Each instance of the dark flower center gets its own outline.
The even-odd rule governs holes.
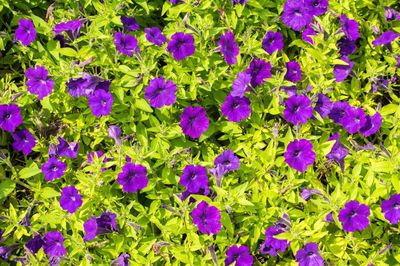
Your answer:
[[[349,215],[352,219],[353,218],[357,215],[357,212],[353,210],[352,210]]]
[[[5,113],[4,115],[4,119],[9,119],[11,116],[11,114],[9,113]]]
[[[314,1],[313,4],[314,8],[315,7],[319,6],[319,1]]]
[[[179,48],[185,44],[185,41],[183,40],[177,40],[176,44],[177,48]]]
[[[398,202],[397,202],[393,204],[393,208],[395,209],[399,209],[400,207],[400,203]]]
[[[293,156],[296,157],[300,154],[301,150],[296,150],[293,152]]]
[[[307,256],[311,256],[315,254],[314,253],[313,251],[309,251],[307,254]]]
[[[236,101],[232,103],[232,108],[235,108],[239,106],[239,102],[236,102]]]
[[[196,179],[196,174],[197,173],[194,172],[190,173],[189,177],[192,181],[195,177]]]
[[[236,253],[233,255],[233,260],[236,261],[238,259],[239,255],[240,254]]]
[[[157,96],[161,94],[164,88],[164,87],[161,86],[157,88],[155,92],[154,91],[155,96]]]
[[[226,166],[230,164],[230,160],[227,159],[223,161],[222,164]]]
[[[298,16],[302,16],[302,13],[300,9],[297,9],[293,11],[294,13],[294,15]]]
[[[293,112],[297,112],[300,108],[300,106],[299,105],[295,105],[293,108]]]
[[[58,167],[55,165],[54,164],[51,168],[52,171],[54,172],[58,170]]]
[[[104,108],[105,107],[107,103],[108,102],[104,99],[101,100],[101,104]]]

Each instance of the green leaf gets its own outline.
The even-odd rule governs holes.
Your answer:
[[[41,173],[41,169],[39,169],[37,165],[34,163],[33,163],[27,168],[23,168],[19,173],[19,178],[23,179],[27,179],[28,178],[36,175]]]
[[[152,113],[153,111],[153,110],[149,104],[145,99],[137,99],[135,102],[134,106],[137,108],[146,112],[148,112]]]
[[[6,198],[15,188],[16,185],[15,184],[12,180],[6,179],[0,183],[0,199]]]

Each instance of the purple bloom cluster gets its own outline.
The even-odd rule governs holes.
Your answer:
[[[294,82],[294,83],[302,80],[302,76],[301,69],[299,63],[295,61],[291,61],[286,63],[286,67],[287,71],[284,78],[289,81]]]
[[[280,32],[268,31],[270,32],[267,32],[263,40],[262,41],[262,46],[267,53],[271,55],[272,55],[274,51],[279,51],[283,50],[284,45],[283,36]]]
[[[0,104],[0,128],[8,132],[14,132],[17,127],[22,124],[23,120],[22,116],[21,115],[21,110],[18,105],[14,104],[8,104],[10,105],[4,104]]]
[[[23,152],[24,155],[27,155],[31,153],[33,148],[36,146],[36,141],[34,137],[28,130],[24,129],[21,130],[17,131],[16,131],[12,134],[14,141],[12,145],[12,146],[14,150]]]
[[[66,255],[67,252],[64,246],[64,238],[62,234],[58,231],[52,231],[46,233],[43,238],[43,247],[44,253],[51,257],[58,257]]]
[[[231,171],[234,171],[239,169],[240,165],[240,159],[236,156],[232,150],[225,150],[222,154],[216,157],[214,161],[214,168],[213,168],[209,170],[211,174],[215,177],[217,186],[221,186],[222,179],[225,174]]]
[[[114,43],[116,47],[117,50],[122,54],[132,57],[134,53],[140,53],[140,48],[138,45],[138,40],[134,36],[129,34],[125,34],[121,32],[118,32],[114,34]]]
[[[158,46],[160,46],[164,44],[167,40],[167,38],[162,34],[161,30],[157,27],[153,27],[149,28],[145,28],[144,30],[146,34],[146,39],[150,42]]]
[[[348,155],[349,151],[341,144],[340,143],[340,138],[339,133],[336,132],[336,133],[332,135],[329,139],[331,142],[331,140],[335,140],[335,142],[331,150],[326,156],[327,159],[332,160],[336,162],[340,165],[343,170],[344,168],[344,158]]]
[[[315,152],[313,150],[313,146],[311,142],[305,139],[301,139],[299,140],[295,140],[288,144],[287,148],[284,154],[285,162],[291,167],[301,172],[305,172],[308,167],[314,163],[316,156]]]
[[[225,102],[221,105],[222,115],[223,115],[227,117],[229,121],[236,122],[247,119],[250,115],[251,111],[250,104],[250,100],[246,97],[245,96],[241,97],[236,97],[229,95],[226,98]]]
[[[201,135],[206,131],[207,131],[209,124],[209,120],[206,114],[206,110],[203,107],[199,106],[187,106],[183,111],[180,117],[181,118],[180,125],[184,134],[187,135],[192,138],[200,138]]]
[[[111,266],[128,266],[130,265],[129,261],[130,255],[128,253],[124,253],[122,254],[116,259],[112,261]]]
[[[27,79],[26,83],[28,90],[30,93],[38,95],[39,100],[41,100],[45,97],[51,93],[54,87],[54,81],[48,78],[48,71],[45,67],[41,66],[37,66],[36,68],[28,68],[25,73],[25,75]]]
[[[59,143],[57,146],[56,151],[56,155],[59,157],[65,157],[74,159],[75,158],[78,156],[79,144],[78,142],[69,142],[64,139],[65,138],[59,137],[58,138]]]
[[[345,204],[344,208],[340,210],[338,217],[339,221],[342,223],[343,229],[347,232],[354,232],[357,230],[361,231],[368,227],[369,221],[370,210],[368,206],[364,204],[360,204],[358,201],[352,200]]]
[[[127,192],[128,193],[134,193],[146,187],[149,181],[147,177],[147,170],[145,166],[139,164],[135,164],[128,162],[122,167],[122,171],[118,174],[117,182],[122,186],[123,191]]]
[[[393,194],[395,195],[391,195],[389,199],[385,200],[383,200],[381,205],[381,209],[386,219],[392,224],[398,224],[400,220],[400,194]]]
[[[82,200],[80,195],[77,189],[73,186],[67,186],[62,189],[62,191],[60,201],[60,205],[62,208],[70,213],[74,213],[82,204]]]
[[[118,232],[119,230],[116,221],[116,214],[115,214],[111,212],[104,212],[98,217],[92,217],[84,223],[84,230],[85,232],[84,241],[90,241],[94,239],[97,235],[100,235],[113,232]]]
[[[271,256],[277,256],[278,252],[285,252],[288,247],[290,246],[290,242],[286,240],[282,240],[274,238],[275,235],[278,235],[284,232],[284,231],[281,227],[277,226],[271,226],[266,229],[265,234],[265,239],[263,243],[260,247],[259,249],[262,254],[267,254]]]
[[[311,242],[305,245],[302,249],[298,250],[295,256],[296,260],[297,261],[299,266],[322,266],[326,265],[324,260],[321,256],[318,251],[318,244]]]
[[[134,17],[122,16],[120,17],[121,21],[125,30],[130,31],[135,31],[140,29],[140,25],[139,25]]]
[[[49,158],[47,162],[43,164],[41,168],[42,172],[44,175],[45,180],[49,182],[61,177],[64,175],[66,169],[66,165],[64,162],[60,161],[55,158]]]
[[[216,234],[220,231],[222,226],[221,223],[221,215],[219,209],[213,206],[210,206],[206,201],[201,201],[192,212],[191,215],[194,223],[198,228],[201,233],[209,235],[212,234]]]
[[[352,73],[352,69],[354,65],[354,62],[349,61],[349,60],[346,55],[341,58],[341,60],[347,63],[347,65],[335,65],[334,67],[334,71],[333,71],[335,79],[338,82],[342,82]]]
[[[227,64],[231,65],[236,64],[237,60],[236,58],[238,55],[240,50],[238,45],[236,42],[234,34],[230,31],[229,31],[222,35],[221,35],[220,39],[218,42],[218,44],[220,48],[221,53],[222,53]]]
[[[168,42],[167,51],[172,54],[175,60],[183,60],[187,57],[193,55],[195,51],[194,39],[192,35],[190,34],[186,34],[182,32],[178,32],[174,34],[173,34],[170,41]]]
[[[162,77],[158,78],[155,78],[151,80],[149,85],[145,88],[145,97],[150,103],[153,108],[160,108],[164,106],[170,106],[174,104],[176,100],[177,87],[171,80],[166,80]]]
[[[232,86],[232,90],[230,91],[230,95],[234,97],[244,97],[245,93],[245,92],[250,90],[250,87],[249,87],[252,77],[250,74],[244,72],[240,72],[239,74],[238,72],[237,78],[233,81]]]
[[[226,253],[225,266],[228,266],[234,263],[235,263],[236,266],[249,266],[253,265],[253,258],[250,253],[250,251],[248,247],[243,245],[239,246],[234,245],[229,248]]]
[[[53,30],[56,35],[56,39],[65,41],[64,36],[63,38],[62,34],[64,31],[72,42],[73,40],[77,39],[80,35],[80,30],[83,24],[81,19],[77,19],[75,20],[71,20],[66,22],[62,22],[55,25],[53,29]]]
[[[251,86],[254,88],[264,83],[266,78],[270,78],[271,76],[271,66],[270,62],[266,62],[265,60],[256,58],[251,61],[249,66],[246,71],[247,74],[251,75]]]
[[[180,184],[185,187],[187,192],[192,193],[198,193],[201,189],[207,187],[208,189],[208,184],[207,169],[202,166],[188,165],[183,169],[183,173],[180,177],[179,184]]]
[[[27,46],[36,40],[36,30],[32,21],[33,20],[27,19],[20,19],[18,22],[18,26],[15,32],[15,40],[16,40],[20,41],[23,46]]]
[[[382,35],[374,40],[372,43],[374,47],[375,46],[387,45],[389,44],[398,38],[400,35],[399,33],[396,33],[392,31],[389,31],[382,33]]]
[[[284,111],[284,116],[285,120],[294,124],[295,125],[302,124],[306,124],[309,118],[311,118],[313,114],[313,108],[312,108],[310,99],[306,96],[302,95],[293,95],[287,99],[285,103],[286,107]]]

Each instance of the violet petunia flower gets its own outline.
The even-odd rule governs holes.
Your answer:
[[[181,0],[169,0],[170,3],[174,5],[182,3],[185,3]]]
[[[285,252],[288,247],[290,246],[290,242],[286,240],[282,239],[283,240],[274,238],[274,236],[282,233],[285,231],[281,228],[276,226],[271,226],[266,229],[265,235],[266,237],[262,245],[260,246],[259,251],[263,254],[267,254],[273,257],[277,256],[278,252]]]
[[[231,30],[220,36],[218,43],[221,52],[224,57],[226,63],[230,65],[236,64],[237,60],[236,58],[238,55],[240,51],[240,49],[235,39],[235,37]]]
[[[400,220],[400,194],[392,194],[389,199],[385,200],[383,200],[381,204],[381,208],[382,212],[387,220],[392,224],[398,224]]]
[[[64,162],[60,161],[55,158],[49,158],[47,162],[42,165],[41,170],[44,175],[45,180],[48,182],[52,181],[63,176],[66,169],[66,165]]]
[[[167,80],[162,77],[158,77],[160,78],[155,78],[151,80],[149,84],[145,89],[145,94],[144,92],[145,99],[149,101],[151,106],[154,108],[160,108],[164,106],[170,106],[174,104],[176,100],[177,87],[171,80]]]
[[[249,84],[250,84],[252,77],[251,75],[244,72],[239,72],[236,79],[233,81],[232,86],[232,90],[230,91],[230,95],[236,97],[243,97],[245,96],[245,92],[250,90]]]
[[[69,212],[70,213],[75,213],[77,209],[81,207],[82,203],[82,200],[80,195],[77,189],[73,186],[68,186],[63,188],[61,193],[60,204],[61,208]]]
[[[338,46],[340,55],[343,57],[347,56],[356,52],[357,48],[355,41],[352,41],[347,38],[345,36],[338,40],[337,45]]]
[[[250,249],[247,246],[243,245],[239,246],[233,245],[228,249],[226,253],[225,266],[228,266],[234,263],[235,263],[236,266],[249,266],[253,265],[253,258],[250,253]]]
[[[266,78],[270,78],[271,76],[271,66],[270,62],[266,62],[265,60],[256,58],[251,61],[251,62],[249,66],[246,71],[246,73],[251,75],[251,86],[254,88],[264,83]]]
[[[332,212],[331,212],[327,214],[324,220],[324,222],[333,222],[334,221],[333,214]]]
[[[374,134],[379,130],[382,123],[382,117],[379,112],[377,112],[372,116],[366,116],[366,120],[364,124],[359,130],[360,134],[364,136],[364,137],[368,137]]]
[[[79,144],[78,142],[67,142],[64,138],[60,137],[58,137],[59,144],[57,146],[57,150],[58,156],[70,158],[74,159],[75,158],[78,156]]]
[[[126,253],[122,253],[119,257],[115,259],[111,262],[111,266],[130,266],[129,260],[130,256],[130,254]]]
[[[108,129],[108,137],[114,139],[118,147],[121,146],[122,142],[120,136],[121,138],[121,132],[122,134],[120,127],[114,125],[110,125]]]
[[[265,51],[269,54],[271,55],[276,51],[282,51],[284,46],[283,36],[282,33],[278,32],[270,31],[266,33],[266,34],[262,41],[262,46]]]
[[[226,98],[225,102],[223,103],[221,107],[222,115],[226,116],[227,117],[229,121],[235,122],[239,122],[246,119],[250,116],[251,111],[250,104],[250,100],[246,97],[234,97],[230,95],[229,94]]]
[[[51,257],[58,257],[66,255],[67,251],[64,246],[64,238],[62,234],[58,231],[50,231],[45,234],[43,238],[44,242],[43,247],[44,253]]]
[[[298,250],[295,256],[296,261],[297,261],[299,266],[323,266],[325,265],[325,261],[321,256],[318,251],[318,244],[311,242],[305,245],[302,249]]]
[[[286,121],[289,122],[293,123],[295,125],[302,124],[306,124],[309,118],[311,118],[313,114],[313,108],[312,108],[310,99],[307,96],[303,95],[293,95],[286,100],[285,105],[286,107],[283,114]]]
[[[26,84],[29,92],[32,94],[38,95],[38,99],[41,100],[45,97],[52,93],[52,91],[54,87],[54,81],[48,78],[48,71],[45,67],[41,66],[36,66],[36,68],[28,68],[25,73],[25,77],[27,78]]]
[[[129,193],[134,193],[145,188],[148,184],[147,170],[145,166],[139,164],[127,163],[122,167],[122,171],[118,174],[117,181],[122,187],[123,191]]]
[[[183,169],[183,173],[180,177],[179,184],[185,187],[189,193],[197,193],[201,187],[208,187],[208,183],[207,170],[202,166],[188,165]]]
[[[36,254],[42,247],[44,243],[44,240],[40,234],[35,234],[34,237],[27,241],[26,245],[25,246],[27,251],[32,254]]]
[[[116,221],[116,214],[115,214],[111,212],[104,212],[98,217],[92,217],[83,224],[85,233],[84,240],[85,241],[90,241],[94,239],[97,235],[100,235],[113,232],[118,232],[119,230]]]
[[[10,105],[4,104],[0,104],[0,128],[8,132],[14,132],[17,127],[22,124],[23,120],[21,114],[21,110],[18,105],[14,104],[8,104]]]
[[[209,119],[206,114],[206,110],[203,107],[199,106],[187,106],[183,111],[180,117],[181,120],[180,123],[181,128],[184,134],[187,135],[192,138],[200,138],[202,134],[206,131],[207,131],[209,124]]]
[[[22,151],[24,155],[27,155],[31,153],[33,148],[36,146],[36,141],[34,137],[28,130],[24,129],[21,130],[17,131],[16,131],[12,134],[14,141],[12,145],[13,149],[17,151]]]
[[[98,159],[99,159],[105,154],[101,151],[97,150],[98,151],[93,151],[88,154],[87,157],[87,162],[90,163],[94,162],[96,157]],[[107,161],[107,157],[106,159],[105,155],[102,161],[103,163]]]
[[[180,197],[182,201],[186,200],[189,196],[194,194],[208,196],[210,192],[209,186],[208,182],[200,185],[197,191],[191,192],[187,189],[186,190],[182,192],[181,197]],[[192,198],[190,198],[189,203],[193,203],[197,201],[196,200]]]
[[[352,41],[356,41],[360,36],[359,31],[359,27],[357,21],[349,19],[346,15],[342,14],[340,18],[340,22],[342,30],[347,38]]]
[[[217,164],[219,165],[214,166],[214,168],[209,169],[209,172],[214,176],[216,181],[216,185],[219,187],[221,187],[222,183],[222,179],[225,174],[228,173],[228,169],[223,165],[221,164]]]
[[[331,149],[331,150],[326,156],[327,159],[330,160],[334,161],[339,164],[342,170],[344,170],[344,161],[345,157],[349,154],[349,152],[340,142],[340,136],[338,132],[335,132],[329,139],[329,141],[334,140],[335,140],[335,142]]]
[[[191,215],[194,223],[198,228],[201,233],[209,235],[212,234],[216,234],[220,231],[222,226],[221,223],[221,217],[220,210],[213,206],[208,205],[206,201],[201,201],[197,206],[192,212]]]
[[[389,80],[384,78],[381,76],[380,76],[375,79],[372,80],[372,87],[370,91],[368,92],[372,93],[376,93],[379,90],[388,90],[389,86]]]
[[[20,245],[16,244],[13,244],[15,245],[5,246],[0,246],[0,259],[5,260],[3,261],[8,261],[12,254],[18,247]]]
[[[241,4],[239,5],[244,5],[249,1],[247,0],[232,0],[231,3],[232,1],[232,5]]]
[[[347,63],[347,65],[335,65],[333,71],[336,82],[342,82],[351,74],[353,66],[354,66],[354,62],[348,60],[347,56],[344,56],[340,59],[343,61]]]
[[[345,204],[344,208],[341,209],[338,216],[339,221],[342,223],[343,229],[347,232],[354,232],[357,230],[362,231],[369,226],[369,222],[370,210],[368,206],[364,204],[360,204],[357,200],[352,200]]]
[[[353,134],[360,130],[365,124],[366,122],[366,115],[362,108],[358,108],[352,107],[346,109],[343,117],[340,122],[344,128],[348,131],[349,134]]]
[[[72,96],[76,98],[81,96],[86,97],[90,97],[95,91],[99,90],[103,90],[109,92],[111,83],[110,81],[97,76],[93,76],[89,74],[85,74],[83,77],[70,79],[65,85],[69,88],[68,93]]]
[[[310,15],[311,14],[313,16],[319,16],[324,14],[327,12],[329,4],[328,0],[304,0],[304,4]]]
[[[166,41],[167,43],[167,38],[162,34],[161,30],[157,27],[153,27],[149,28],[145,28],[144,30],[146,34],[145,36],[148,41],[158,46],[162,46]]]
[[[351,108],[350,104],[347,102],[343,102],[339,101],[333,103],[331,110],[328,116],[329,116],[329,118],[333,120],[335,123],[340,124],[342,119],[344,116],[347,109]]]
[[[399,37],[400,35],[399,33],[396,33],[392,31],[389,31],[382,33],[382,35],[374,40],[375,41],[372,41],[373,46],[387,45],[389,44]]]
[[[135,31],[140,29],[140,25],[139,25],[134,17],[121,16],[120,20],[121,20],[122,23],[125,30],[130,31]]]
[[[400,13],[393,9],[386,6],[385,7],[385,11],[384,16],[385,14],[386,21],[400,20]]]
[[[304,186],[301,190],[301,192],[300,196],[303,200],[307,201],[314,195],[318,195],[323,196],[320,190],[316,189],[308,189],[305,187]]]
[[[82,26],[82,21],[81,19],[77,19],[75,20],[71,20],[66,22],[62,22],[55,25],[53,29],[53,30],[56,35],[56,37],[58,36],[62,36],[62,33],[65,32],[71,41],[75,40],[76,39],[80,36],[80,30]]]
[[[194,39],[192,35],[190,34],[186,34],[183,32],[178,32],[174,34],[173,34],[170,41],[168,42],[167,51],[173,55],[174,59],[179,61],[184,59],[189,56],[193,55],[195,52],[195,48]]]
[[[215,158],[214,163],[215,166],[222,165],[226,168],[227,171],[234,171],[239,169],[240,165],[240,159],[236,156],[232,150],[225,150],[224,152]]]
[[[314,44],[314,40],[310,37],[318,35],[318,33],[314,28],[312,23],[308,25],[307,25],[305,29],[302,32],[302,39],[306,42],[311,43],[309,44]],[[319,26],[318,24],[317,26]]]
[[[134,53],[140,53],[140,48],[138,45],[138,40],[134,36],[129,34],[125,34],[121,32],[118,32],[114,34],[114,43],[118,52],[125,55],[132,57]]]
[[[97,117],[106,116],[110,114],[112,107],[113,101],[113,97],[111,93],[103,90],[97,90],[89,97],[88,102],[89,106],[91,109],[93,115]]]
[[[301,69],[299,63],[295,61],[291,61],[286,63],[286,67],[287,71],[284,77],[287,80],[295,83],[296,82],[301,81],[302,77]]]
[[[14,40],[20,41],[23,46],[27,46],[31,43],[36,40],[36,30],[33,23],[31,19],[20,19],[18,22],[18,26],[15,32]]]
[[[283,10],[283,14],[281,15],[281,19],[284,24],[289,27],[296,31],[300,31],[301,30],[307,25],[312,22],[312,15],[308,10],[303,1],[293,0],[287,0],[284,5]]]
[[[305,139],[301,139],[299,140],[295,140],[289,143],[284,154],[285,162],[291,167],[301,172],[305,172],[308,167],[314,163],[316,156],[315,152],[313,150],[313,146],[311,142]]]
[[[317,96],[317,101],[315,105],[314,110],[317,111],[322,118],[328,116],[331,110],[333,105],[331,101],[328,97],[321,93],[318,93]]]

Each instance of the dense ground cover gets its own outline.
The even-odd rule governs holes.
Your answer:
[[[0,6],[0,257],[4,264],[35,265],[234,265],[400,265],[399,231],[400,211],[400,137],[399,133],[400,61],[400,4],[396,1],[343,1],[311,0],[297,1],[217,0],[151,1],[69,0],[53,2],[34,0],[30,1],[2,1]]]

